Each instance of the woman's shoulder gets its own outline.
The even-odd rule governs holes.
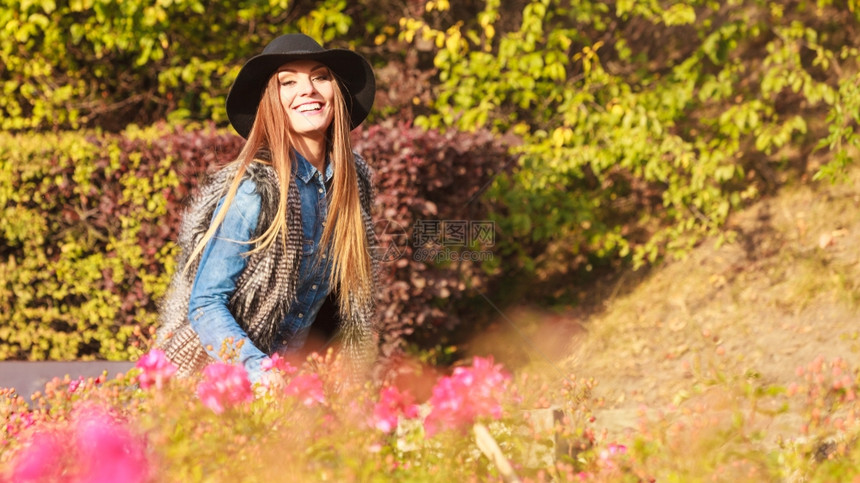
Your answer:
[[[367,166],[367,163],[364,157],[358,151],[354,150],[352,152],[354,158],[354,162],[358,165],[362,165]]]
[[[237,195],[252,196],[257,193],[268,184],[275,183],[274,171],[270,165],[257,162],[253,162],[248,165],[243,174],[237,191]],[[215,185],[216,189],[226,190],[226,186],[229,186],[233,182],[239,167],[236,163],[231,163],[220,168],[212,175],[206,184]]]
[[[240,183],[236,192],[235,199],[247,202],[253,202],[259,204],[260,196],[257,186],[257,182],[253,179],[245,176]]]
[[[267,176],[265,166],[254,166],[260,163],[252,163],[246,169],[230,202],[231,209],[236,209],[244,213],[258,211],[263,198],[262,194],[267,191]],[[216,208],[221,206],[225,200],[228,188],[234,181],[239,167],[234,163],[222,167],[215,172],[201,190],[199,201],[205,204],[214,203]]]

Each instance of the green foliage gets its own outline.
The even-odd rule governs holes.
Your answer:
[[[705,235],[718,234],[731,211],[779,184],[793,165],[804,167],[815,144],[829,132],[820,145],[833,151],[834,162],[823,167],[817,176],[832,176],[849,162],[857,144],[858,70],[858,12],[853,2],[803,1],[787,9],[782,3],[759,0],[719,2],[578,2],[575,7],[556,0],[537,0],[509,3],[487,0],[477,15],[444,6],[401,22],[401,39],[434,48],[439,84],[428,113],[415,122],[427,127],[489,128],[498,133],[514,133],[524,140],[514,151],[521,156],[520,169],[507,179],[499,179],[489,196],[504,207],[500,220],[510,248],[525,265],[557,271],[559,257],[583,266],[592,260],[625,259],[637,264],[652,262],[665,253],[682,254]]]
[[[858,137],[857,128],[860,123],[860,76],[850,76],[840,80],[837,95],[838,101],[834,102],[827,117],[829,134],[817,147],[829,149],[833,154],[833,160],[821,168],[815,175],[817,179],[843,179],[846,173],[846,169],[856,155],[860,146],[860,137]],[[842,55],[849,55],[858,56],[858,49],[854,47],[842,50]]]
[[[130,0],[82,0],[38,2],[15,0],[0,5],[0,31],[8,40],[0,49],[0,116],[2,129],[10,130],[64,128],[97,125],[113,131],[122,130],[130,121],[145,124],[164,118],[225,121],[224,97],[242,62],[259,51],[264,44],[279,34],[301,30],[323,42],[328,42],[348,31],[354,20],[344,13],[347,1],[327,0],[314,7],[286,0],[207,2],[199,0],[161,0],[153,2]]]

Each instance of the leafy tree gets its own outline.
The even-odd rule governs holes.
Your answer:
[[[423,16],[403,19],[401,38],[420,48],[433,48],[438,84],[427,114],[417,120],[423,126],[470,130],[485,126],[498,133],[515,133],[523,142],[514,150],[521,155],[520,168],[514,175],[499,178],[491,195],[502,207],[499,220],[510,247],[527,267],[554,270],[608,260],[627,259],[636,265],[655,260],[663,253],[683,253],[705,235],[720,233],[731,211],[782,183],[788,175],[813,170],[819,178],[836,175],[849,161],[857,142],[858,100],[858,12],[856,2],[750,0],[669,2],[620,0],[567,2],[559,0],[507,1],[487,0],[475,16],[444,1],[428,1]],[[833,163],[808,166],[817,147],[831,150]]]

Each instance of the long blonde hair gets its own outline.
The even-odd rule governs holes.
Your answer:
[[[332,188],[329,193],[329,209],[317,256],[327,252],[325,248],[331,244],[331,287],[337,291],[341,317],[348,316],[356,307],[368,303],[372,295],[371,260],[360,206],[358,179],[349,137],[350,118],[339,82],[333,75],[334,91],[334,116],[327,132],[327,153],[334,170]],[[203,250],[224,219],[249,165],[254,162],[270,163],[278,176],[280,193],[276,215],[272,223],[259,237],[248,242],[254,246],[249,254],[266,249],[279,238],[286,248],[289,183],[294,181],[292,177],[292,143],[288,119],[280,100],[277,74],[270,78],[260,102],[256,117],[245,144],[232,165],[236,166],[236,173],[226,191],[223,205],[200,241],[189,256],[185,271]],[[261,148],[268,148],[272,160],[268,162],[254,158]]]

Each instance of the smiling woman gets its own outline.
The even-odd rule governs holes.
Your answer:
[[[354,51],[324,48],[302,33],[279,36],[242,67],[227,98],[227,114],[235,130],[247,140],[237,159],[217,172],[205,183],[185,214],[180,229],[181,265],[161,306],[162,323],[156,342],[184,374],[192,374],[214,360],[235,360],[245,367],[253,383],[278,384],[277,376],[263,370],[268,356],[298,354],[306,343],[315,320],[329,297],[336,304],[340,342],[354,375],[363,373],[376,358],[373,293],[374,263],[369,254],[376,243],[371,221],[372,193],[369,168],[360,156],[351,150],[349,132],[366,118],[375,95],[374,75],[368,62]]]

